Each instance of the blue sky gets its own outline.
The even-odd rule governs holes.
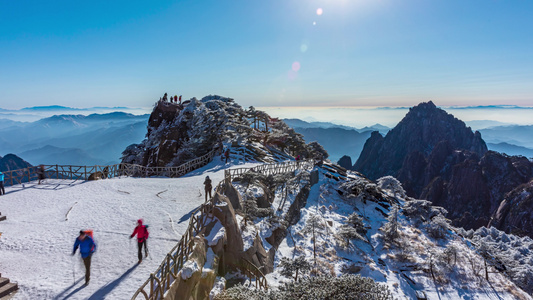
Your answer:
[[[42,1],[0,0],[0,108],[12,108],[54,104],[77,107],[110,106],[148,107],[165,92],[181,94],[186,98],[217,94],[232,97],[243,106],[411,106],[423,101],[433,100],[437,105],[474,105],[507,104],[533,107],[533,1],[459,0],[307,0],[131,1]]]

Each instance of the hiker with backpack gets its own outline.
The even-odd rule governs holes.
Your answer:
[[[209,200],[212,196],[211,192],[212,188],[212,182],[208,175],[206,177],[204,182],[205,190],[205,199],[206,203],[208,199],[208,193],[209,195]]]
[[[228,163],[228,160],[230,156],[230,152],[229,148],[227,148],[224,154],[225,158],[225,163]]]
[[[143,223],[142,218],[137,221],[138,225],[135,228],[131,236],[130,235],[130,239],[137,235],[138,247],[138,260],[139,265],[142,261],[142,249],[144,245],[145,257],[149,256],[148,255],[147,244],[146,242],[149,235],[149,233],[147,229],[148,227],[147,225],[143,225]]]
[[[4,175],[0,170],[0,195],[5,195],[4,180]]]
[[[86,271],[85,276],[85,285],[88,285],[90,278],[90,274],[91,258],[96,249],[96,245],[93,239],[90,235],[86,233],[86,231],[81,230],[79,235],[75,241],[73,250],[72,255],[74,255],[78,247],[80,248],[80,253],[83,260]]]

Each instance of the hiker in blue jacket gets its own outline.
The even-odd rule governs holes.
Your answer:
[[[0,170],[0,195],[4,195],[5,194],[4,183],[4,175]]]
[[[96,245],[93,239],[82,230],[78,236],[75,241],[73,250],[72,255],[74,255],[79,245],[80,253],[84,263],[86,271],[85,276],[85,285],[89,284],[90,276],[90,271],[91,259],[92,255],[96,249]]]

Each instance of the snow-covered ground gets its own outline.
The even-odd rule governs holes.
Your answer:
[[[19,284],[19,290],[12,299],[130,299],[137,289],[161,263],[167,253],[179,240],[186,229],[191,212],[204,202],[203,183],[205,176],[210,176],[215,187],[223,178],[224,169],[230,165],[223,165],[217,157],[215,161],[180,178],[119,178],[95,181],[46,180],[41,186],[33,182],[6,188],[6,195],[0,197],[0,212],[8,218],[0,224],[0,274]],[[84,286],[84,269],[79,253],[71,257],[74,241],[81,229],[93,229],[97,250],[92,258],[91,279],[89,286]],[[138,266],[136,239],[128,239],[140,217],[149,225],[150,237],[148,241],[149,256]],[[238,167],[251,167],[257,164],[247,163]]]
[[[275,257],[275,271],[266,276],[270,287],[275,287],[291,280],[282,276],[278,265],[282,257],[293,259],[303,255],[310,263],[314,264],[312,235],[304,233],[311,215],[318,215],[323,228],[317,228],[317,265],[323,274],[340,275],[346,268],[355,267],[360,269],[354,273],[374,279],[376,282],[387,285],[395,299],[416,299],[415,291],[424,291],[429,299],[491,299],[495,300],[508,299],[532,299],[500,273],[490,273],[490,284],[483,280],[483,276],[475,276],[471,270],[471,266],[465,263],[471,257],[480,268],[483,260],[469,247],[469,242],[451,232],[446,241],[432,239],[428,235],[424,234],[402,215],[399,216],[401,234],[406,244],[404,253],[395,248],[389,248],[384,245],[379,228],[386,222],[386,218],[377,210],[385,209],[374,202],[368,201],[364,204],[361,200],[349,202],[337,193],[339,182],[325,176],[321,170],[319,183],[312,187],[305,207],[301,209],[301,220],[289,229],[289,234],[281,244]],[[414,265],[427,269],[428,253],[432,251],[442,251],[446,246],[454,244],[461,256],[454,268],[440,270],[443,280],[437,283],[432,280],[429,274],[421,270],[415,271],[407,271]],[[369,241],[352,240],[350,247],[344,250],[338,237],[339,230],[348,215],[355,211],[361,215],[368,230],[366,237]],[[402,253],[408,257],[404,262],[398,258]],[[277,191],[274,206],[281,196]],[[260,223],[255,226],[262,227]],[[350,179],[355,174],[350,174]]]

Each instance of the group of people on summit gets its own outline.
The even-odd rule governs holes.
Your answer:
[[[166,92],[162,98],[160,96],[160,101],[162,101],[167,102],[167,101],[171,103],[181,104],[182,99],[182,95],[179,96],[179,99],[177,95],[172,96],[168,96],[168,95]],[[178,102],[179,100],[179,103]]]
[[[90,277],[91,259],[92,255],[96,250],[96,244],[93,238],[93,230],[81,230],[78,237],[75,240],[72,255],[76,255],[75,254],[78,248],[80,249],[80,254],[84,264],[85,268],[85,285],[89,285]],[[138,264],[142,263],[143,255],[142,250],[144,247],[144,253],[146,258],[148,256],[147,241],[149,234],[148,229],[148,225],[143,225],[143,220],[139,219],[135,228],[133,232],[130,236],[130,239],[137,235],[138,255]]]

